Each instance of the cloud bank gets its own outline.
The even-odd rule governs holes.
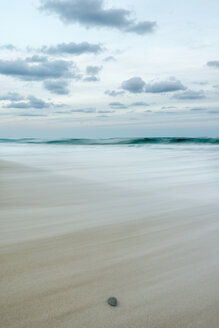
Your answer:
[[[219,61],[215,60],[213,61],[211,61],[207,62],[207,65],[211,67],[218,68],[219,68]]]
[[[2,95],[0,95],[0,101],[19,101],[24,99],[24,97],[15,92],[9,92],[9,93]]]
[[[137,22],[131,18],[132,12],[128,10],[122,9],[105,8],[103,0],[42,0],[40,9],[48,13],[52,14],[56,14],[64,23],[71,24],[77,23],[87,28],[101,27],[114,28],[124,32],[130,32],[135,33],[141,35],[154,32],[156,26],[156,22],[149,21]]]
[[[123,82],[122,83],[121,88],[122,86],[122,89],[131,93],[140,93],[144,92],[145,88],[145,82],[139,77],[133,77]]]
[[[122,82],[121,87],[122,89],[131,93],[145,93],[143,92],[150,93],[164,93],[177,91],[181,90],[185,90],[186,88],[180,81],[173,78],[170,79],[165,81],[154,82],[150,83],[146,83],[142,78],[138,77],[134,77]]]
[[[173,98],[183,100],[193,100],[206,98],[205,94],[203,90],[196,91],[192,90],[186,90],[186,91],[178,93],[173,96]]]
[[[84,54],[90,53],[91,54],[96,54],[100,53],[104,50],[102,46],[99,44],[92,44],[87,42],[83,42],[79,43],[69,42],[71,43],[62,43],[55,46],[49,46],[51,47],[45,46],[41,47],[40,51],[44,53],[52,55],[71,54],[78,56]]]
[[[64,80],[48,80],[44,82],[44,87],[49,91],[54,94],[61,95],[66,95],[70,92],[68,88],[68,82]]]
[[[88,76],[84,78],[84,81],[87,82],[95,82],[99,81],[99,78],[97,76],[102,69],[102,66],[87,66],[86,69],[86,73]]]
[[[16,101],[12,101],[8,104],[3,106],[3,108],[9,108],[26,109],[42,109],[49,108],[52,104],[53,103],[45,102],[44,100],[37,98],[33,96],[30,96],[26,98],[22,98],[27,100],[20,102]]]
[[[4,50],[13,51],[17,49],[13,44],[3,44],[5,45],[0,45],[0,50]]]
[[[109,103],[109,106],[114,109],[126,109],[127,107],[127,106],[119,102],[113,102]]]
[[[73,62],[62,60],[51,60],[44,57],[35,56],[24,59],[19,58],[12,60],[0,60],[0,74],[15,77],[22,80],[29,81],[34,80],[32,81],[37,81],[49,79],[66,78],[78,78],[78,75],[74,71],[75,67]]]
[[[157,82],[146,84],[146,92],[151,93],[161,93],[172,92],[181,90],[185,90],[187,88],[178,80],[173,79],[169,80]]]
[[[109,96],[115,97],[121,95],[125,94],[124,93],[124,91],[120,91],[112,90],[106,89],[108,90],[105,90],[104,94],[108,95]]]

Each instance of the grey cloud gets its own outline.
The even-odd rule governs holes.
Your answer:
[[[87,42],[77,43],[72,42],[70,43],[62,43],[55,46],[49,46],[51,47],[43,46],[40,50],[43,52],[49,54],[68,54],[79,55],[87,53],[90,53],[97,54],[103,51],[103,47],[99,44],[91,44]]]
[[[67,81],[59,80],[54,80],[50,81],[45,81],[44,83],[44,87],[49,91],[52,93],[60,95],[64,95],[69,94],[68,83]]]
[[[145,91],[149,93],[159,93],[172,92],[181,90],[185,90],[186,88],[179,80],[171,79],[170,80],[157,82],[151,83],[146,84],[146,89]]]
[[[122,89],[128,91],[132,93],[140,93],[144,92],[145,84],[145,82],[139,77],[134,77],[122,82],[121,88],[122,86]]]
[[[97,117],[102,118],[108,118],[110,116],[108,115],[103,114],[101,115],[97,115]]]
[[[13,51],[17,49],[14,45],[10,44],[6,44],[4,45],[0,45],[0,50],[6,50]]]
[[[144,102],[135,102],[130,105],[131,106],[138,107],[145,106],[149,106],[149,104]]]
[[[66,78],[80,78],[75,72],[72,72],[72,69],[75,68],[72,62],[63,60],[49,60],[44,58],[43,61],[37,61],[32,62],[32,57],[24,59],[6,60],[0,60],[0,74],[4,75],[11,76],[18,78],[22,80],[31,81],[31,80],[36,81],[49,79]]]
[[[206,110],[206,108],[200,107],[196,107],[189,109],[192,111],[201,111]]]
[[[105,60],[103,61],[107,62],[112,61],[116,61],[115,57],[113,56],[109,56],[103,59]]]
[[[101,71],[102,67],[96,66],[87,66],[86,71],[87,74],[92,76],[95,75],[96,75]]]
[[[207,85],[210,83],[206,81],[196,81],[194,82],[193,83],[193,84],[200,85]]]
[[[170,80],[155,82],[149,83],[145,83],[145,81],[139,77],[133,77],[128,80],[124,81],[121,86],[123,90],[130,91],[128,92],[135,93],[144,93],[142,92],[151,93],[164,93],[177,91],[181,90],[185,90],[187,88],[179,81],[174,78],[168,79]]]
[[[133,32],[140,35],[143,35],[147,33],[152,33],[154,30],[156,26],[156,22],[142,22],[140,23],[134,24],[129,28],[126,30],[129,32]]]
[[[154,114],[159,114],[164,115],[175,114],[176,112],[171,111],[173,112],[169,111],[155,111]]]
[[[178,107],[174,106],[162,106],[162,109],[176,109]]]
[[[72,113],[76,112],[81,113],[95,113],[96,111],[96,109],[94,108],[86,108],[82,109],[74,109],[71,111]]]
[[[115,109],[126,109],[127,107],[127,106],[119,102],[113,102],[109,103],[109,106]]]
[[[121,95],[125,94],[124,93],[124,91],[109,90],[106,90],[104,93],[104,94],[114,97]]]
[[[204,91],[202,90],[197,91],[191,90],[186,90],[186,91],[178,93],[173,96],[173,98],[183,100],[189,100],[202,99],[206,97]]]
[[[84,77],[83,81],[88,82],[98,82],[99,80],[100,79],[95,76],[89,76],[85,78]]]
[[[52,104],[48,102],[45,102],[44,100],[37,98],[33,96],[29,96],[28,98],[29,102],[29,106],[32,108],[41,109],[45,108],[49,108]]]
[[[8,104],[2,107],[7,108],[12,108],[25,109],[29,109],[33,108],[36,109],[40,109],[49,108],[52,104],[41,99],[37,98],[33,96],[29,96],[26,101],[18,102],[16,101],[12,101]]]
[[[46,117],[49,115],[45,114],[41,114],[29,113],[20,113],[18,114],[17,115],[17,116],[28,117]]]
[[[46,56],[32,55],[34,56],[28,57],[26,58],[26,62],[31,63],[38,63],[47,62],[47,58]]]
[[[207,62],[207,65],[211,67],[218,68],[219,68],[219,61],[215,60],[213,61],[211,61]]]
[[[219,110],[212,110],[208,111],[208,113],[213,114],[219,114]]]
[[[139,23],[134,20],[130,17],[132,13],[131,11],[123,9],[105,9],[103,0],[65,0],[61,1],[57,0],[42,0],[41,10],[54,14],[58,15],[61,20],[65,23],[78,23],[87,28],[96,27],[102,27],[115,28],[122,31],[127,32],[132,32],[138,34],[144,34],[153,32],[156,26],[156,22],[144,21]]]
[[[108,113],[112,113],[115,111],[111,110],[98,110],[98,113],[104,114]]]
[[[102,68],[103,67],[97,66],[87,66],[86,71],[86,73],[90,76],[85,77],[84,80],[84,81],[89,82],[95,82],[99,81],[99,78],[95,75],[98,75]]]
[[[0,96],[0,101],[4,100],[15,101],[19,101],[24,99],[24,97],[15,92],[8,92],[10,93]]]

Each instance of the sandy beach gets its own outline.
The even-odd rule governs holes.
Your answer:
[[[126,0],[1,0],[0,5],[0,223],[0,328],[219,328],[219,32],[219,0],[162,1]]]
[[[32,161],[25,158],[26,166],[17,156],[17,160],[6,154],[0,162],[0,178],[1,270],[1,303],[0,307],[1,327],[8,328],[54,328],[58,327],[69,328],[115,328],[156,328],[204,328],[208,327],[215,328],[219,327],[219,262],[218,258],[219,246],[219,225],[218,178],[213,161],[206,160],[200,168],[187,166],[186,179],[177,164],[170,177],[168,170],[161,169],[162,180],[154,167],[144,164],[148,177],[142,180],[143,171],[137,170],[133,176],[133,168],[121,173],[112,166],[108,178],[103,181],[100,168],[98,173],[87,174],[88,168],[75,170],[78,163],[75,154],[74,174],[70,174],[70,168],[59,170],[43,159],[40,166],[38,160],[44,156],[38,154]],[[118,307],[112,308],[106,303],[109,296],[116,296],[119,302]],[[116,183],[120,175],[121,183]],[[192,163],[200,163],[198,159]]]

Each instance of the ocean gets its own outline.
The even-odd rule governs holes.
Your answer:
[[[61,174],[87,178],[121,186],[125,185],[131,189],[132,187],[144,189],[153,188],[164,186],[169,187],[173,185],[181,187],[196,181],[198,185],[205,183],[206,187],[211,182],[218,183],[219,179],[219,138],[168,138],[139,138],[83,139],[35,139],[31,138],[25,139],[0,139],[0,152],[1,159],[18,162],[22,164],[52,170],[57,173]],[[195,185],[188,190],[189,193],[193,193],[192,189]]]
[[[25,143],[32,144],[51,144],[74,145],[130,145],[153,144],[177,144],[181,143],[204,144],[219,144],[219,138],[210,138],[204,137],[206,138],[182,137],[147,137],[145,138],[124,138],[90,139],[82,138],[84,139],[74,138],[49,139],[35,138],[20,138],[12,139],[0,138],[0,143],[22,143],[27,144]]]

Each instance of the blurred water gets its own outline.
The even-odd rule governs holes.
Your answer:
[[[0,149],[0,158],[4,160],[12,161],[26,165],[49,170],[61,175],[69,175],[84,179],[84,178],[127,188],[132,188],[140,190],[146,188],[160,188],[170,186],[185,185],[196,186],[209,185],[219,186],[219,145],[200,145],[194,144],[184,145],[180,144],[174,145],[148,145],[128,146],[124,145],[112,146],[71,146],[61,145],[15,144],[1,144]],[[199,192],[198,187],[196,192]]]
[[[17,166],[6,174],[0,174],[0,188],[1,202],[5,209],[2,213],[4,237],[5,242],[13,240],[24,240],[28,238],[67,232],[86,226],[123,222],[134,220],[143,220],[149,224],[150,220],[160,220],[165,222],[172,218],[174,224],[179,221],[190,224],[196,222],[200,223],[197,227],[197,233],[203,232],[201,221],[206,223],[205,229],[218,229],[219,207],[219,145],[199,144],[175,144],[167,145],[161,144],[129,146],[125,145],[83,145],[27,144],[6,143],[0,145],[0,160],[11,162],[24,165],[21,172],[17,170]],[[35,170],[28,170],[29,166]]]

